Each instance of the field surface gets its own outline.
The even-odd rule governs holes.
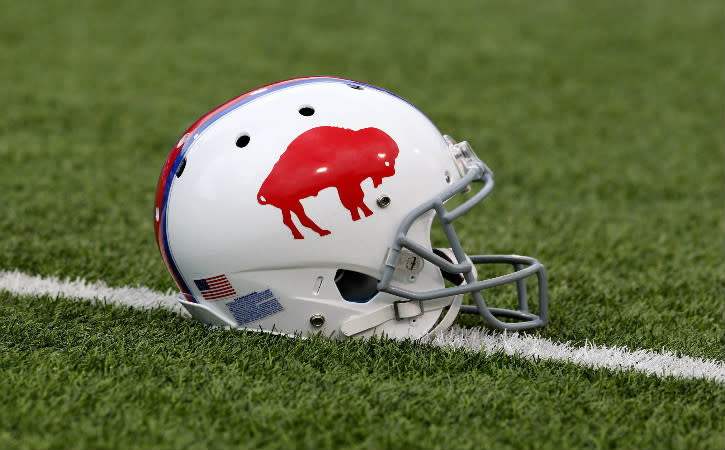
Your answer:
[[[444,132],[469,141],[497,176],[495,192],[456,227],[470,252],[526,254],[539,258],[549,270],[551,323],[528,337],[585,351],[593,345],[723,363],[724,216],[723,149],[723,2],[714,1],[475,1],[225,2],[58,1],[0,2],[0,272],[152,289],[167,296],[174,287],[153,240],[152,206],[160,168],[180,134],[202,114],[236,95],[279,79],[321,74],[353,78],[389,89],[416,104]],[[711,377],[661,375],[499,351],[406,341],[334,341],[319,337],[303,340],[209,328],[165,308],[142,309],[81,299],[82,295],[24,294],[0,283],[0,448],[662,448],[707,449],[725,447],[725,392],[722,381]],[[469,316],[456,321],[465,331],[484,325]]]

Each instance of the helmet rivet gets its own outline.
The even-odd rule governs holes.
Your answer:
[[[312,326],[317,328],[322,327],[325,321],[325,317],[320,314],[315,314],[310,317],[310,322]]]
[[[377,205],[381,208],[385,208],[389,206],[391,202],[391,201],[390,197],[384,194],[379,197],[378,197],[376,201]]]

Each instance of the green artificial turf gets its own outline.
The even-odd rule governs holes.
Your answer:
[[[0,343],[0,361],[5,385],[15,389],[0,389],[0,447],[9,448],[425,448],[716,448],[722,444],[721,425],[725,404],[721,383],[668,379],[626,372],[585,369],[571,364],[532,362],[499,354],[489,356],[424,346],[408,341],[331,341],[322,337],[302,340],[243,332],[212,330],[195,322],[158,310],[149,313],[111,306],[94,306],[46,297],[30,298],[0,294],[0,333],[7,338]]]
[[[164,291],[174,285],[157,252],[152,230],[153,200],[161,166],[181,133],[202,114],[238,94],[278,79],[317,74],[337,75],[379,85],[412,101],[446,133],[469,141],[497,176],[493,195],[455,225],[469,253],[519,253],[538,257],[549,270],[551,324],[534,334],[557,341],[673,351],[680,354],[725,360],[723,314],[724,263],[723,104],[723,4],[715,1],[553,1],[259,2],[131,2],[1,2],[0,36],[0,270],[104,281],[114,286],[141,285]],[[486,357],[386,341],[358,342],[299,341],[251,334],[214,331],[159,311],[153,313],[1,294],[0,447],[56,447],[504,448],[723,448],[723,388],[708,382],[664,379],[499,356]],[[481,326],[475,318],[460,318],[461,325]],[[444,245],[442,233],[435,231],[434,243]]]

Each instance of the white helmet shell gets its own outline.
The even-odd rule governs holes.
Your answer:
[[[207,113],[183,134],[164,165],[156,197],[155,220],[157,240],[164,260],[183,294],[181,302],[195,318],[208,323],[290,335],[314,333],[342,336],[383,334],[396,338],[419,338],[435,326],[442,312],[461,293],[453,293],[430,299],[410,299],[386,291],[396,289],[421,295],[446,288],[440,267],[418,252],[395,246],[402,224],[416,208],[450,188],[466,174],[452,152],[452,145],[423,113],[403,99],[374,86],[332,77],[311,77],[283,81],[244,94]],[[429,235],[434,209],[430,208],[410,220],[404,236],[432,252]],[[393,268],[386,287],[380,285],[386,265]]]

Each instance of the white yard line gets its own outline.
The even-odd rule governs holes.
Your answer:
[[[677,355],[669,351],[655,352],[648,350],[631,350],[626,347],[610,347],[588,343],[581,347],[576,347],[568,343],[558,343],[545,338],[515,333],[510,334],[488,331],[484,329],[472,329],[452,326],[449,330],[432,339],[432,343],[438,345],[480,351],[491,354],[501,351],[508,355],[513,355],[532,360],[551,360],[569,362],[583,366],[595,368],[606,368],[616,370],[633,370],[660,377],[669,376],[688,378],[702,378],[725,382],[725,362],[716,360],[703,359]]]
[[[130,306],[141,309],[148,309],[159,307],[189,316],[182,306],[177,302],[175,293],[170,291],[166,293],[157,292],[145,287],[109,287],[105,282],[91,282],[78,278],[74,280],[54,277],[30,276],[18,271],[9,272],[0,270],[0,290],[5,290],[17,295],[47,295],[83,299]]]
[[[592,344],[578,347],[524,334],[513,333],[509,334],[455,326],[433,338],[429,338],[428,342],[443,347],[463,348],[468,350],[490,354],[498,352],[534,360],[552,360],[572,363],[587,367],[620,370],[633,370],[656,376],[670,376],[686,378],[703,378],[725,383],[725,362],[676,355],[670,351],[655,352],[647,350],[631,350],[625,347],[609,347]],[[131,306],[142,309],[159,307],[188,316],[176,300],[172,292],[162,293],[143,287],[110,287],[102,282],[88,282],[79,278],[74,280],[52,277],[32,276],[16,271],[0,271],[0,289],[19,295],[45,295],[84,299]]]

